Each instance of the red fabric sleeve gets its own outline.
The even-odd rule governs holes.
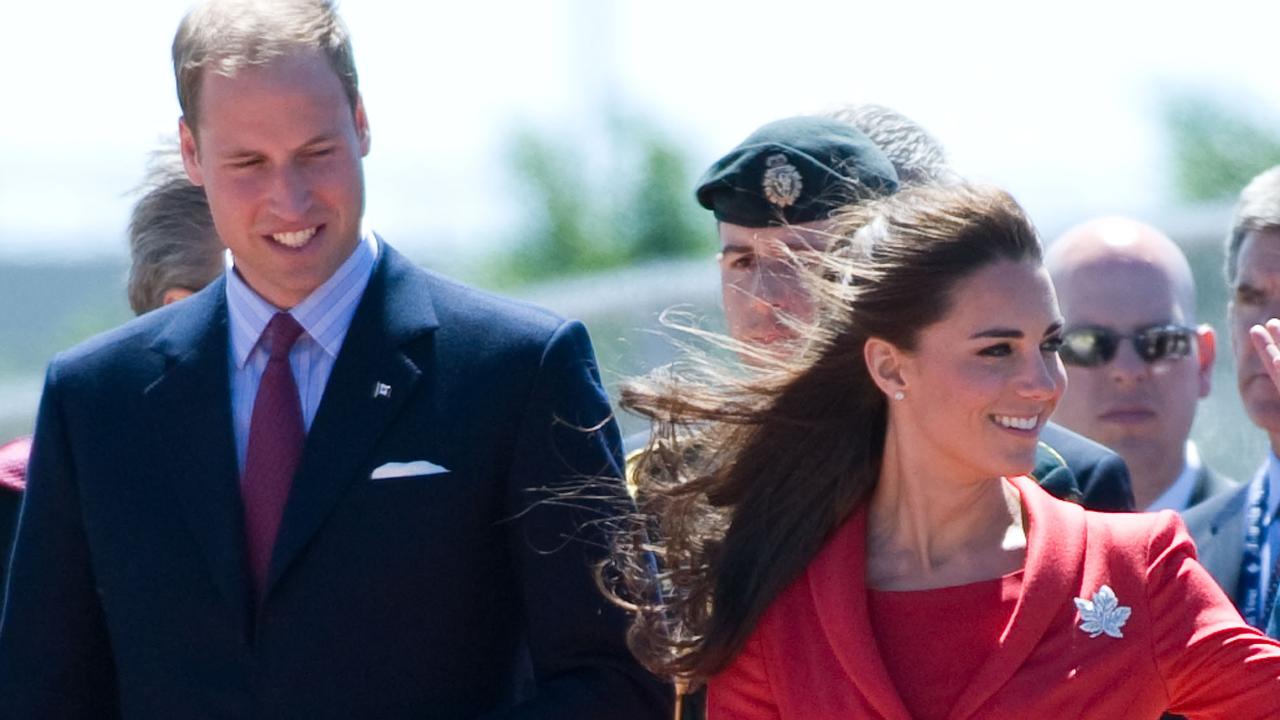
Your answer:
[[[1280,718],[1280,644],[1247,625],[1218,585],[1196,559],[1196,550],[1180,518],[1167,511],[1154,526],[1148,542],[1147,597],[1153,622],[1152,647],[1170,699],[1169,711],[1195,719],[1258,720]]]
[[[766,667],[761,640],[753,636],[728,667],[708,682],[707,703],[707,720],[780,720],[781,715],[773,698]]]

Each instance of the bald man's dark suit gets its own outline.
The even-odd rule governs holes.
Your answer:
[[[1047,423],[1042,430],[1033,475],[1052,493],[1062,498],[1075,501],[1089,509],[1115,512],[1134,511],[1135,505],[1128,469],[1121,457],[1104,446],[1054,423]],[[1075,497],[1067,488],[1074,485],[1079,495]],[[1062,476],[1065,471],[1070,478]]]

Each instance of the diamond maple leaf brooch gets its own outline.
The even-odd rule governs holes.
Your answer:
[[[1119,606],[1117,597],[1112,589],[1104,583],[1091,599],[1073,598],[1074,602],[1080,613],[1081,619],[1080,629],[1095,638],[1103,634],[1116,638],[1123,638],[1121,629],[1131,615],[1131,607]]]

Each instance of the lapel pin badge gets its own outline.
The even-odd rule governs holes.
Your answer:
[[[391,387],[387,384],[380,382],[376,382],[374,386],[372,396],[374,399],[383,398],[390,398],[391,392]]]
[[[1080,630],[1095,638],[1103,634],[1116,638],[1124,638],[1121,631],[1131,614],[1131,608],[1119,605],[1117,596],[1109,586],[1104,584],[1094,594],[1091,599],[1074,598],[1074,602],[1080,613],[1081,619]]]

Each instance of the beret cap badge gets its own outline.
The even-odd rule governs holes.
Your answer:
[[[799,198],[803,189],[803,181],[800,173],[794,165],[790,164],[786,155],[781,153],[777,153],[766,158],[768,169],[764,172],[762,180],[762,188],[767,201],[780,208],[785,208],[794,204]]]
[[[817,116],[798,116],[775,121],[762,126],[705,170],[694,193],[700,206],[713,211],[717,221],[744,227],[770,227],[828,220],[834,210],[848,203],[887,195],[898,189],[897,176],[890,161],[868,137],[847,123]]]

